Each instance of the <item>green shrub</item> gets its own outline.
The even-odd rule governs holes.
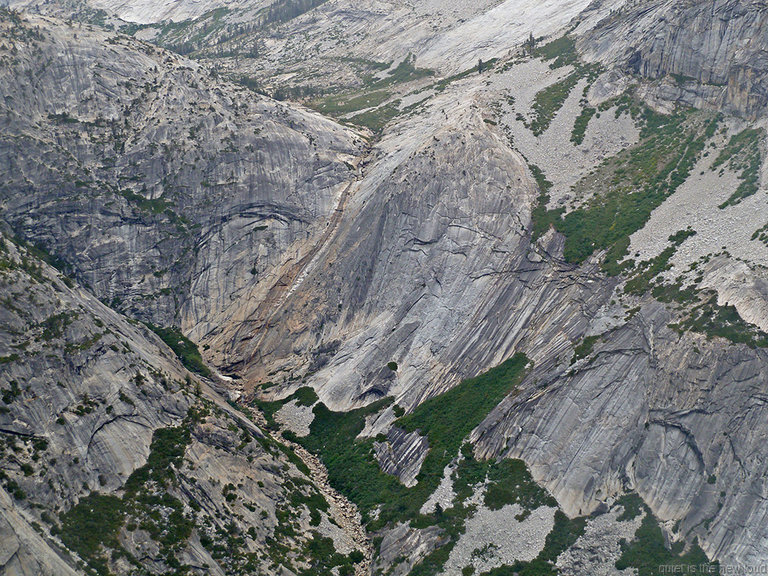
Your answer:
[[[328,470],[330,484],[358,505],[365,521],[369,519],[370,512],[381,502],[395,503],[401,499],[405,489],[394,476],[384,474],[380,469],[373,455],[371,439],[355,440],[364,427],[366,416],[376,412],[385,406],[390,400],[383,400],[364,408],[347,412],[331,412],[322,402],[314,407],[314,419],[310,427],[311,435],[295,440],[321,457]]]
[[[427,77],[433,76],[435,73],[432,69],[418,68],[415,65],[415,55],[409,54],[387,77],[375,83],[374,86],[381,85],[386,85],[403,83]]]
[[[385,90],[378,90],[376,91],[358,94],[343,94],[335,95],[311,104],[315,109],[325,114],[338,117],[361,110],[365,109],[378,107],[389,99],[391,95],[389,91]]]
[[[638,576],[659,576],[661,566],[680,566],[687,567],[694,566],[699,570],[715,574],[719,573],[718,563],[710,561],[695,540],[688,552],[682,555],[666,548],[663,534],[657,520],[646,507],[646,514],[631,543],[622,542],[622,555],[615,563],[616,569],[623,570],[629,568],[636,568]]]
[[[14,362],[19,360],[19,355],[15,353],[12,354],[8,356],[0,356],[0,364],[5,364]]]
[[[106,559],[104,555],[106,548],[115,548],[119,547],[118,535],[123,523],[125,514],[122,500],[116,496],[93,493],[83,499],[75,506],[61,516],[61,529],[60,536],[62,541],[67,547],[75,552],[101,575],[109,574]]]
[[[319,399],[314,389],[310,387],[302,387],[297,390],[291,397],[291,398],[296,400],[297,404],[301,406],[311,406],[316,403]]]
[[[579,81],[586,78],[591,85],[603,69],[598,65],[581,63],[573,40],[568,34],[533,50],[533,55],[545,61],[554,60],[549,66],[554,69],[568,65],[572,65],[574,69],[568,76],[541,90],[535,95],[533,105],[534,118],[529,127],[536,136],[541,135],[546,131],[557,113],[562,107],[573,89]],[[577,119],[574,128],[571,139],[575,144],[581,144],[588,122],[596,110],[589,108],[585,108]]]
[[[334,568],[338,568],[337,572],[341,575],[354,573],[353,564],[362,561],[362,554],[356,550],[348,555],[337,553],[332,538],[324,537],[315,532],[312,538],[305,543],[302,553],[302,559],[310,564],[308,568],[300,572],[300,576],[332,576]]]
[[[543,222],[553,225],[566,236],[564,255],[567,261],[576,264],[582,263],[596,250],[607,250],[603,268],[608,274],[617,275],[627,266],[619,263],[626,256],[630,236],[645,225],[653,211],[686,180],[705,144],[715,133],[719,119],[704,112],[684,110],[667,117],[645,108],[629,97],[618,101],[620,106],[643,122],[640,142],[603,163],[595,173],[588,175],[576,185],[577,193],[591,197],[584,205],[562,217],[562,210],[551,211],[545,216],[540,209],[535,215],[539,228],[543,227]]]
[[[574,348],[574,354],[571,360],[571,364],[573,364],[579,360],[588,356],[592,353],[595,344],[600,338],[599,334],[583,338],[582,342]]]
[[[487,478],[488,484],[484,498],[484,503],[490,510],[499,510],[506,505],[517,504],[527,512],[543,506],[557,507],[557,501],[533,480],[529,470],[523,461],[515,459],[505,459],[498,461],[488,461],[487,466]]]
[[[545,61],[549,61],[554,60],[550,66],[554,69],[568,65],[574,65],[578,63],[578,53],[576,49],[575,42],[572,37],[567,34],[546,44],[536,47],[533,51],[533,56]]]
[[[768,246],[768,224],[766,224],[760,228],[753,233],[750,240],[758,240],[764,244],[764,245]]]
[[[184,515],[183,504],[168,492],[168,488],[178,483],[174,470],[181,466],[186,448],[190,440],[189,426],[200,416],[200,411],[193,406],[179,427],[161,428],[154,431],[147,463],[131,474],[125,484],[123,497],[93,493],[83,499],[75,506],[60,516],[62,541],[71,549],[78,553],[98,575],[110,575],[106,552],[111,549],[113,558],[128,554],[122,547],[118,539],[119,531],[125,523],[134,530],[138,527],[148,532],[151,538],[160,545],[160,554],[170,568],[181,570],[183,566],[176,557],[180,545],[190,537],[194,526],[194,521]]]
[[[631,520],[642,514],[646,508],[644,501],[636,493],[632,492],[624,495],[617,500],[616,505],[623,506],[623,513],[618,517],[617,521],[624,521]]]
[[[313,406],[319,399],[313,388],[309,387],[301,387],[285,399],[276,401],[266,401],[256,398],[252,401],[252,405],[256,407],[262,412],[266,419],[268,428],[276,430],[278,426],[274,416],[284,405],[294,400],[301,406]]]
[[[21,390],[16,380],[9,381],[10,389],[6,390],[2,390],[2,399],[5,404],[10,404],[17,398],[21,395]]]
[[[740,184],[737,189],[719,208],[723,209],[729,206],[738,204],[743,199],[755,194],[759,188],[760,170],[763,160],[762,141],[766,134],[764,128],[746,129],[731,138],[729,142],[712,165],[713,170],[725,164],[731,169],[739,173]]]
[[[139,194],[134,193],[130,190],[126,189],[119,192],[125,199],[134,204],[141,210],[149,214],[156,215],[162,214],[169,210],[173,205],[172,203],[162,198],[154,199],[149,199]]]
[[[768,347],[768,335],[759,328],[743,320],[734,306],[729,305],[721,306],[717,304],[717,295],[705,292],[706,298],[691,309],[679,324],[671,326],[681,331],[692,331],[705,334],[710,337],[721,337],[735,344],[744,344],[752,348],[763,348]]]
[[[469,444],[464,447],[464,454],[453,481],[458,493],[456,505],[447,510],[438,509],[435,514],[420,515],[421,507],[440,482],[445,466],[457,455],[463,440],[507,394],[513,391],[524,375],[528,360],[523,354],[518,354],[501,365],[476,378],[466,380],[447,392],[424,402],[411,415],[400,416],[395,425],[409,431],[417,430],[429,439],[429,451],[421,469],[416,487],[407,488],[395,477],[382,472],[374,456],[372,438],[355,440],[363,428],[367,416],[380,411],[391,403],[392,399],[383,399],[366,407],[348,412],[332,412],[322,403],[314,405],[314,419],[307,437],[292,439],[319,456],[327,467],[331,485],[358,505],[369,530],[375,530],[391,522],[410,520],[415,528],[436,525],[443,529],[447,537],[445,544],[431,553],[410,572],[412,576],[433,576],[441,570],[472,509],[462,504],[472,493],[476,484],[488,477],[489,487],[487,502],[491,507],[500,507],[507,503],[518,502],[525,508],[534,508],[545,503],[555,505],[555,500],[533,482],[524,464],[520,461],[480,462],[474,459]],[[317,497],[297,491],[291,495],[292,509],[303,502],[312,510],[321,506],[306,499]],[[290,399],[281,402],[263,403],[271,414]],[[374,521],[371,514],[378,509],[378,519]]]
[[[534,118],[529,127],[536,136],[543,134],[549,127],[556,114],[562,107],[573,89],[582,77],[581,72],[575,71],[563,79],[543,89],[535,95],[532,108],[534,113]]]
[[[394,100],[385,104],[358,114],[349,119],[350,123],[370,129],[373,133],[377,134],[396,117],[400,114],[400,100]]]
[[[594,107],[585,106],[575,121],[570,140],[577,146],[582,144],[584,139],[589,122],[596,113],[597,111]]]
[[[542,236],[552,227],[557,227],[557,224],[565,210],[561,208],[553,210],[548,210],[547,206],[550,200],[549,192],[553,185],[545,176],[543,172],[538,166],[529,163],[529,168],[537,184],[539,190],[539,194],[536,205],[533,210],[531,215],[532,221],[532,239],[534,241]]]
[[[175,478],[172,466],[177,468],[181,466],[186,448],[190,441],[190,433],[187,425],[182,425],[177,427],[161,428],[154,431],[148,459],[145,465],[135,470],[129,477],[125,485],[125,489],[128,494],[136,494],[147,482],[151,480],[165,486]]]
[[[635,269],[632,277],[628,279],[625,288],[626,293],[631,294],[642,295],[652,288],[661,290],[661,285],[653,286],[653,280],[660,274],[671,268],[670,260],[675,253],[678,247],[687,239],[696,235],[696,232],[690,228],[679,231],[668,238],[672,245],[666,248],[657,256],[647,261],[641,262]],[[653,294],[656,296],[661,293],[657,292]]]
[[[62,313],[54,314],[41,323],[40,325],[43,329],[41,336],[42,341],[48,341],[62,336],[65,328],[70,325],[76,316],[75,312],[64,312]]]
[[[475,460],[470,444],[464,444],[461,450],[464,457],[459,463],[453,477],[453,486],[456,493],[453,506],[445,511],[438,507],[433,515],[418,517],[410,523],[413,527],[422,528],[433,525],[443,529],[445,542],[411,570],[410,576],[433,576],[440,573],[454,546],[464,531],[467,518],[474,513],[475,506],[466,504],[467,499],[473,495],[479,484],[487,480],[487,491],[484,503],[494,509],[498,509],[508,504],[518,503],[523,509],[522,517],[542,505],[557,506],[555,499],[534,482],[525,464],[521,460],[485,461]]]

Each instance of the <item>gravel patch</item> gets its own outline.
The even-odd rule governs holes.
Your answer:
[[[470,565],[475,566],[475,573],[481,573],[503,565],[512,565],[516,560],[529,561],[534,559],[544,547],[546,537],[554,526],[554,516],[556,509],[544,506],[532,511],[528,517],[521,522],[516,518],[523,510],[518,504],[504,506],[501,510],[492,511],[484,507],[479,507],[477,513],[466,521],[466,530],[451,552],[443,572],[444,576],[460,576],[463,568]]]
[[[518,119],[518,115],[531,120],[533,103],[537,93],[569,75],[574,69],[569,66],[552,70],[548,64],[539,60],[529,60],[516,65],[506,72],[492,75],[485,97],[500,106],[499,124],[511,138],[514,148],[523,151],[529,163],[538,166],[553,185],[550,191],[550,206],[568,206],[573,199],[572,187],[607,158],[614,156],[639,141],[639,132],[633,120],[626,114],[615,119],[615,109],[607,110],[592,118],[585,133],[584,141],[578,147],[570,140],[575,122],[582,109],[582,99],[587,82],[584,78],[576,85],[546,131],[537,137]]]
[[[445,467],[443,476],[440,483],[436,489],[420,509],[420,514],[432,514],[435,510],[435,506],[439,503],[443,510],[445,510],[452,507],[456,495],[453,489],[453,485],[452,476],[457,466],[457,462],[452,462]]]
[[[588,521],[583,535],[575,542],[573,546],[561,554],[556,561],[556,566],[561,570],[562,576],[582,576],[586,574],[593,576],[628,576],[636,574],[636,570],[631,568],[619,571],[615,566],[615,562],[621,556],[620,539],[632,540],[642,521],[642,514],[629,521],[617,521],[623,508],[619,507]]]
[[[327,515],[323,512],[320,524],[317,528],[321,535],[325,537],[329,537],[333,540],[335,549],[342,554],[348,554],[357,548],[351,537],[340,527],[330,521]]]
[[[275,420],[282,426],[295,433],[297,436],[302,437],[309,435],[310,431],[310,426],[314,418],[312,407],[298,405],[296,400],[292,400],[275,413]]]

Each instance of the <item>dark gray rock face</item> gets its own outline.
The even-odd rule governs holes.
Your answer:
[[[751,117],[764,117],[768,99],[768,8],[765,2],[749,0],[684,1],[655,0],[626,2],[590,32],[580,39],[579,46],[586,56],[620,67],[625,72],[656,80],[672,75],[672,83],[656,88],[667,101],[676,99],[692,104],[703,103]]]
[[[373,573],[388,573],[394,576],[406,576],[418,562],[438,547],[446,537],[440,528],[434,526],[423,529],[415,529],[403,524],[397,524],[391,529],[385,531],[382,537],[379,557],[373,567]]]
[[[383,472],[397,476],[402,483],[408,487],[415,486],[417,482],[416,478],[426,457],[429,446],[428,439],[415,432],[408,433],[401,429],[394,427],[388,431],[385,442],[374,442],[376,457]]]
[[[221,83],[196,64],[127,37],[31,16],[29,20],[0,22],[0,86],[5,99],[0,131],[0,201],[4,218],[21,236],[43,245],[70,264],[75,276],[101,299],[134,316],[163,325],[179,324],[201,336],[219,322],[211,318],[227,310],[234,298],[262,293],[272,271],[286,260],[300,257],[334,210],[344,187],[354,176],[353,165],[362,145],[358,136],[319,116]]]

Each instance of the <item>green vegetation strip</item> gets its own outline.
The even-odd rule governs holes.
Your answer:
[[[758,240],[767,246],[768,246],[768,224],[766,224],[760,228],[753,233],[750,240]]]
[[[320,456],[328,469],[330,482],[338,490],[358,505],[366,522],[371,522],[371,512],[381,505],[378,520],[372,525],[383,526],[391,521],[413,519],[419,515],[419,510],[440,482],[445,467],[458,453],[463,440],[506,395],[522,380],[528,360],[523,354],[518,354],[501,365],[476,378],[466,380],[444,394],[426,401],[411,414],[398,419],[395,425],[409,431],[417,430],[429,440],[429,452],[423,464],[415,488],[406,488],[395,477],[382,473],[373,454],[373,439],[355,440],[364,426],[366,416],[379,411],[392,402],[387,398],[364,408],[345,413],[330,411],[324,404],[318,404],[314,410],[315,417],[310,429],[310,435],[295,440]]]
[[[535,47],[532,52],[533,56],[539,58],[544,61],[553,61],[549,66],[554,69],[569,65],[577,65],[579,61],[575,43],[572,37],[567,34],[544,45]]]
[[[548,210],[547,206],[550,200],[549,192],[553,185],[546,177],[543,172],[538,166],[529,163],[529,168],[537,184],[539,191],[539,195],[537,203],[532,212],[532,239],[534,240],[544,235],[550,227],[556,227],[557,221],[563,213],[562,209]]]
[[[393,70],[385,77],[376,80],[371,74],[365,78],[364,92],[347,92],[313,100],[307,104],[322,113],[336,117],[345,116],[361,112],[349,117],[349,122],[355,125],[365,127],[378,134],[386,125],[400,113],[400,99],[390,100],[393,96],[392,87],[398,85],[434,75],[434,71],[415,67],[414,55],[409,55]],[[377,68],[379,63],[373,63]]]
[[[615,564],[617,569],[622,570],[629,568],[636,568],[638,576],[659,576],[663,570],[673,570],[675,566],[681,566],[680,574],[693,567],[697,573],[719,574],[719,563],[711,562],[695,540],[687,552],[683,553],[685,544],[682,540],[677,542],[668,549],[665,544],[665,539],[658,522],[646,505],[641,501],[631,500],[634,513],[640,508],[646,513],[631,542],[621,541],[622,554]]]
[[[541,201],[548,200],[547,189],[542,189],[539,206],[534,212],[534,234],[541,234],[552,225],[566,236],[564,255],[567,261],[576,264],[582,263],[596,250],[607,250],[602,268],[609,274],[618,275],[628,264],[620,264],[627,252],[631,235],[646,224],[652,212],[686,180],[706,143],[715,133],[719,119],[708,113],[685,109],[668,116],[654,112],[629,96],[625,96],[609,105],[618,105],[617,115],[626,111],[643,124],[640,143],[605,161],[596,171],[588,175],[575,186],[577,195],[590,197],[584,205],[564,216],[562,208],[551,210],[541,208]]]
[[[641,295],[648,291],[652,286],[652,282],[657,276],[671,267],[670,260],[675,253],[678,247],[687,239],[696,235],[696,232],[690,228],[678,231],[667,239],[673,244],[666,248],[656,257],[648,261],[641,262],[636,268],[634,276],[627,281],[625,288],[625,292],[630,294]]]
[[[549,127],[556,114],[562,107],[573,89],[581,79],[583,77],[581,71],[576,71],[557,82],[541,90],[535,95],[533,105],[534,118],[528,127],[530,128],[534,135],[538,136],[544,133]]]
[[[583,143],[589,122],[597,112],[596,108],[585,106],[575,121],[570,140],[577,146]]]
[[[535,95],[533,105],[534,118],[528,126],[536,136],[543,134],[549,127],[555,116],[565,103],[571,92],[581,79],[586,79],[590,85],[603,70],[599,65],[581,63],[573,40],[568,34],[540,47],[533,48],[532,55],[546,61],[552,61],[550,67],[554,69],[569,65],[575,69],[564,78],[541,90]],[[587,125],[591,117],[597,111],[586,107],[577,120],[572,137],[574,143],[580,144],[583,140]]]
[[[735,344],[744,344],[751,348],[763,348],[768,347],[768,333],[764,332],[757,327],[743,320],[734,306],[728,305],[721,306],[717,302],[717,294],[706,290],[703,300],[694,305],[679,323],[670,326],[681,333],[688,331],[703,333],[709,337],[721,337]],[[693,297],[690,291],[681,293],[689,297]]]
[[[349,120],[352,124],[365,127],[377,134],[381,132],[385,126],[391,122],[400,112],[400,100],[396,100],[387,104],[354,116]]]
[[[723,209],[729,206],[737,204],[746,198],[755,194],[759,188],[760,169],[763,161],[762,142],[766,134],[764,128],[747,129],[732,137],[727,145],[721,152],[711,168],[716,169],[726,164],[730,169],[739,173],[740,184],[737,189],[719,208]]]
[[[210,370],[204,362],[196,344],[183,335],[180,329],[176,327],[161,327],[150,324],[146,325],[161,338],[174,352],[185,367],[191,371],[203,376],[209,378],[213,375]]]
[[[331,97],[314,104],[315,109],[325,114],[331,115],[336,117],[354,112],[360,110],[379,106],[390,98],[390,92],[386,90],[377,90],[377,91],[354,95],[343,94]]]

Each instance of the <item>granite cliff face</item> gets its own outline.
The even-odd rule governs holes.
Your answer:
[[[627,488],[635,489],[669,527],[674,538],[697,534],[707,553],[725,562],[757,563],[766,557],[764,535],[749,528],[760,524],[765,512],[763,499],[754,499],[755,491],[762,492],[766,471],[763,457],[748,457],[762,451],[766,433],[759,423],[764,416],[765,351],[731,346],[696,335],[679,335],[669,328],[670,313],[655,302],[646,302],[631,322],[602,335],[591,356],[568,367],[541,367],[531,375],[523,393],[502,403],[473,434],[480,452],[487,456],[521,457],[532,465],[534,475],[543,480],[570,514],[581,515],[592,511],[610,495]]]
[[[378,144],[373,163],[350,202],[337,235],[299,284],[290,290],[281,314],[260,329],[264,335],[253,339],[230,337],[242,352],[246,381],[285,380],[290,373],[317,372],[311,379],[328,406],[347,409],[390,394],[409,407],[500,361],[521,347],[535,360],[562,353],[586,326],[586,318],[600,307],[609,292],[604,288],[583,286],[595,268],[579,271],[557,260],[557,238],[539,246],[531,246],[527,232],[536,191],[521,157],[509,148],[505,139],[486,124],[472,100],[457,103],[453,93],[431,103],[429,112],[404,124]],[[555,325],[558,337],[537,334]],[[385,366],[392,360],[399,366],[395,372]],[[451,120],[437,127],[448,116]]]
[[[625,72],[658,81],[667,78],[668,82],[655,88],[661,100],[683,102],[696,105],[706,104],[715,108],[752,117],[764,117],[768,98],[768,58],[765,51],[768,34],[768,6],[762,1],[720,0],[715,2],[628,1],[618,2],[611,14],[580,39],[579,46],[587,57],[617,66]]]
[[[236,79],[245,79],[270,93],[311,94],[337,91],[341,88],[360,87],[373,77],[380,80],[385,70],[393,70],[405,60],[414,57],[417,67],[434,69],[444,74],[460,72],[475,65],[479,57],[486,60],[505,55],[531,34],[542,37],[557,33],[590,4],[589,0],[481,0],[470,5],[456,1],[367,0],[351,3],[344,0],[278,1],[245,0],[233,2],[180,0],[172,5],[139,1],[89,0],[6,0],[11,7],[89,22],[104,23],[160,45],[206,60],[213,59],[223,72]]]
[[[43,19],[22,23],[4,19],[1,85],[5,97],[0,162],[4,176],[0,196],[6,221],[28,240],[41,244],[72,265],[72,274],[102,299],[118,309],[161,325],[178,324],[201,335],[213,328],[204,321],[217,313],[232,315],[231,302],[257,299],[272,275],[287,259],[299,259],[324,229],[348,183],[355,178],[354,164],[362,143],[355,134],[311,113],[270,101],[248,91],[217,83],[206,69],[147,44],[80,26],[60,26]]]
[[[220,67],[236,77],[248,77],[268,91],[288,89],[301,96],[319,89],[363,86],[369,73],[380,79],[383,63],[391,69],[408,57],[414,57],[418,66],[447,74],[464,71],[481,59],[502,58],[531,35],[544,38],[570,26],[576,29],[581,54],[630,75],[638,75],[658,82],[653,88],[660,103],[675,101],[697,106],[704,105],[754,117],[763,116],[766,103],[765,48],[767,9],[764,3],[745,0],[723,0],[713,3],[694,1],[585,0],[481,2],[469,7],[453,2],[406,2],[399,0],[349,3],[338,1],[302,3],[245,1],[237,2],[177,2],[173,3],[117,2],[108,0],[39,2],[8,0],[13,7],[100,22],[132,31],[139,24],[138,36],[206,59],[214,58]]]
[[[93,20],[83,6],[104,9],[111,26],[128,17],[148,25],[122,29],[192,55],[196,60],[84,23],[3,12],[0,66],[0,202],[3,220],[28,247],[7,240],[2,378],[9,435],[29,439],[9,443],[3,458],[11,464],[1,495],[4,569],[67,573],[78,565],[50,548],[58,540],[91,564],[102,561],[65,536],[95,493],[117,497],[126,520],[116,532],[108,569],[126,574],[133,556],[152,574],[183,564],[224,574],[257,568],[268,573],[341,572],[457,574],[541,561],[566,573],[620,574],[632,565],[630,541],[645,545],[639,524],[659,522],[658,539],[673,559],[716,559],[726,564],[759,562],[768,557],[764,415],[768,336],[768,215],[765,116],[765,4],[758,2],[488,2],[470,8],[449,3],[349,3],[337,0],[248,28],[251,2],[204,14],[205,4],[182,3],[147,12],[136,2],[26,7]],[[525,354],[521,375],[490,409],[454,418],[480,424],[447,451],[430,413],[444,397],[467,403],[464,380]],[[265,419],[239,416],[202,382],[200,391],[160,341],[135,320],[181,327],[217,371],[215,386],[263,409]],[[171,547],[143,518],[137,474],[148,476],[148,491],[164,486],[194,525]],[[173,478],[154,477],[161,430],[179,430],[184,444]],[[284,88],[318,111],[273,100],[222,80],[222,76],[268,91]],[[379,497],[404,498],[400,517],[364,490],[384,481]],[[23,264],[43,255],[85,288],[41,264]],[[505,461],[527,463],[532,480]],[[62,489],[45,488],[42,469]],[[501,526],[515,534],[513,546],[500,535]],[[372,550],[359,520],[376,536]],[[360,506],[360,518],[335,488]]]

